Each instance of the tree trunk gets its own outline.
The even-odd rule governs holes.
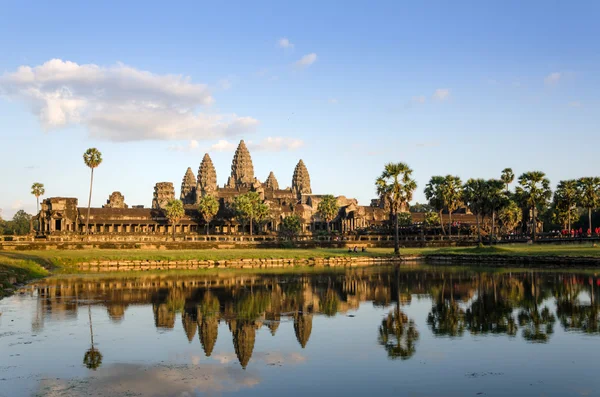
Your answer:
[[[175,233],[176,225],[174,222],[172,225],[172,238],[174,242],[175,240]]]
[[[570,236],[571,228],[571,206],[569,206],[568,213],[568,230]]]
[[[490,239],[490,246],[493,244],[495,228],[495,211],[492,210],[492,221]]]
[[[477,226],[478,240],[480,244],[482,242],[481,235],[481,231],[480,224],[479,215],[480,214],[476,213],[476,220]]]
[[[86,235],[89,235],[89,221],[90,215],[91,199],[92,195],[93,177],[93,172],[94,168],[91,168],[91,172],[90,189],[88,203],[88,207],[86,219]]]
[[[445,231],[444,226],[442,212],[444,211],[442,210],[439,211],[440,224],[443,236],[444,235],[446,234]]]
[[[536,216],[536,209],[535,205],[533,205],[532,210],[532,231],[533,241],[537,240],[536,239],[536,231],[537,227]]]
[[[590,236],[592,235],[592,210],[593,209],[589,208],[588,209],[589,224]]]
[[[398,218],[398,214],[396,211],[395,218],[395,228],[394,247],[394,251],[395,255],[399,255],[400,254],[399,247],[399,231]]]
[[[450,208],[449,209],[449,224],[448,222],[449,228],[448,233],[451,238],[452,235],[452,229],[451,231],[452,225],[452,212]]]
[[[326,222],[327,226],[327,232],[330,233],[330,222],[328,221]]]
[[[210,222],[207,222],[206,229],[206,234],[208,237],[209,233]]]

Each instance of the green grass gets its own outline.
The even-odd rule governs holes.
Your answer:
[[[424,255],[431,254],[458,255],[496,255],[519,256],[571,256],[594,257],[600,257],[600,247],[596,247],[591,244],[579,244],[575,245],[557,244],[543,244],[537,245],[515,244],[504,245],[489,247],[452,247],[429,250],[423,253]]]
[[[11,282],[24,283],[31,280],[41,278],[46,276],[50,273],[36,261],[29,259],[0,256],[0,298],[11,293],[14,288]]]

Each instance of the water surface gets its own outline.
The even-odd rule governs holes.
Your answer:
[[[55,396],[191,396],[195,395],[294,396],[340,395],[415,396],[504,396],[508,395],[577,396],[600,395],[600,381],[596,371],[600,348],[600,277],[590,272],[543,272],[538,270],[480,271],[470,268],[412,266],[288,272],[232,272],[110,277],[77,277],[49,278],[0,303],[0,396],[42,395]]]

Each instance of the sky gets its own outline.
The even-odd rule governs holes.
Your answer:
[[[408,162],[418,185],[414,201],[425,202],[423,189],[432,175],[456,174],[462,178],[498,178],[503,168],[512,167],[516,175],[529,170],[543,170],[555,186],[559,180],[600,174],[599,144],[600,108],[600,2],[590,1],[343,1],[110,2],[51,2],[3,1],[0,16],[0,109],[0,206],[3,218],[10,219],[19,208],[34,214],[37,202],[30,192],[32,182],[44,183],[47,197],[77,197],[81,206],[87,205],[90,172],[81,159],[86,148],[97,147],[103,154],[103,162],[94,173],[92,206],[102,206],[114,190],[124,193],[126,204],[150,206],[155,182],[174,182],[177,196],[187,166],[196,173],[204,153],[209,152],[216,167],[219,186],[226,183],[235,147],[242,138],[249,146],[257,179],[264,181],[272,170],[282,188],[290,185],[297,160],[303,159],[310,173],[313,193],[352,196],[365,206],[375,197],[374,183],[386,162]]]

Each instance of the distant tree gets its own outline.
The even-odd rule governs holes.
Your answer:
[[[35,196],[36,198],[36,214],[39,213],[39,197],[45,194],[45,189],[43,184],[37,182],[32,184],[31,190],[31,194]]]
[[[401,212],[399,213],[398,214],[398,222],[400,226],[411,226],[413,223],[412,217],[410,213],[408,212]]]
[[[267,223],[272,220],[272,215],[270,207],[265,203],[259,202],[256,207],[255,217],[255,221],[258,226],[259,230],[262,230]]]
[[[95,148],[89,148],[83,155],[84,162],[91,170],[91,175],[89,196],[87,213],[86,220],[86,234],[89,234],[89,223],[91,203],[92,192],[93,180],[94,169],[100,165],[102,161],[102,153]]]
[[[463,188],[463,198],[466,205],[476,217],[477,228],[479,241],[481,244],[481,232],[480,217],[485,211],[485,196],[487,188],[487,184],[485,180],[481,179],[469,179],[465,184]]]
[[[442,201],[449,215],[448,230],[449,235],[451,235],[452,213],[459,208],[462,203],[462,183],[461,178],[457,176],[447,175],[444,180],[441,186]]]
[[[390,209],[391,219],[394,223],[395,234],[394,245],[394,251],[396,255],[399,255],[398,213],[400,212],[403,206],[407,206],[412,199],[414,191],[417,186],[416,181],[411,178],[413,171],[406,163],[387,163],[381,175],[375,182],[378,196],[385,200]]]
[[[521,209],[515,201],[509,200],[506,205],[501,208],[498,213],[498,217],[501,223],[505,233],[513,232],[514,230],[522,220],[522,213]]]
[[[302,227],[301,224],[301,220],[299,216],[295,214],[288,216],[283,219],[280,232],[283,237],[289,239],[295,239],[300,232]]]
[[[172,236],[174,242],[175,240],[175,232],[176,226],[183,217],[184,217],[185,213],[184,207],[182,201],[177,199],[172,199],[166,204],[165,209],[165,214],[172,226]]]
[[[433,176],[425,187],[424,192],[430,206],[438,212],[439,216],[440,223],[442,226],[442,233],[445,234],[445,230],[443,226],[443,211],[445,207],[445,203],[443,195],[443,185],[446,179],[442,176]]]
[[[8,234],[21,235],[25,235],[30,232],[30,228],[32,216],[23,210],[19,210],[14,214],[12,221],[8,222],[7,223]]]
[[[590,235],[593,231],[592,224],[592,211],[600,206],[600,177],[585,177],[578,180],[579,200],[581,207],[582,207],[588,210],[588,215]]]
[[[515,176],[513,172],[512,168],[505,168],[502,172],[500,180],[506,185],[506,192],[510,191],[509,190],[509,186],[514,180]]]
[[[209,235],[209,229],[210,223],[214,217],[218,213],[219,207],[219,201],[214,196],[206,195],[199,199],[198,208],[199,212],[203,218],[206,222],[206,234]]]
[[[495,223],[495,217],[497,212],[507,203],[508,199],[506,195],[506,191],[504,189],[504,182],[500,180],[491,179],[491,180],[486,181],[486,193],[484,197],[486,210],[491,216],[492,221],[490,239],[490,243],[491,245],[494,239]]]
[[[318,204],[317,209],[317,213],[318,211],[320,217],[327,223],[327,231],[330,232],[330,223],[337,215],[339,211],[339,207],[337,203],[337,199],[332,195],[325,195]]]
[[[436,210],[431,205],[427,204],[422,204],[417,202],[416,204],[412,205],[409,207],[409,211],[415,213],[425,213]]]
[[[523,173],[519,178],[519,185],[516,190],[517,195],[521,198],[522,202],[531,210],[532,218],[532,237],[534,241],[536,239],[537,219],[537,214],[538,208],[544,208],[551,197],[552,193],[550,187],[550,181],[545,176],[545,172],[537,171]]]
[[[561,221],[566,218],[567,228],[570,234],[572,222],[572,216],[577,204],[579,195],[578,186],[578,181],[574,180],[564,180],[559,182],[554,193],[553,205],[557,219],[560,223],[564,223]]]
[[[233,202],[233,206],[236,216],[245,229],[246,222],[249,222],[250,228],[250,235],[254,234],[253,233],[253,221],[257,218],[258,213],[261,209],[262,201],[258,193],[256,192],[249,192],[235,197]]]
[[[440,221],[439,216],[436,212],[430,211],[426,213],[425,212],[424,221],[425,226],[431,227],[432,226],[436,226],[440,225]]]

